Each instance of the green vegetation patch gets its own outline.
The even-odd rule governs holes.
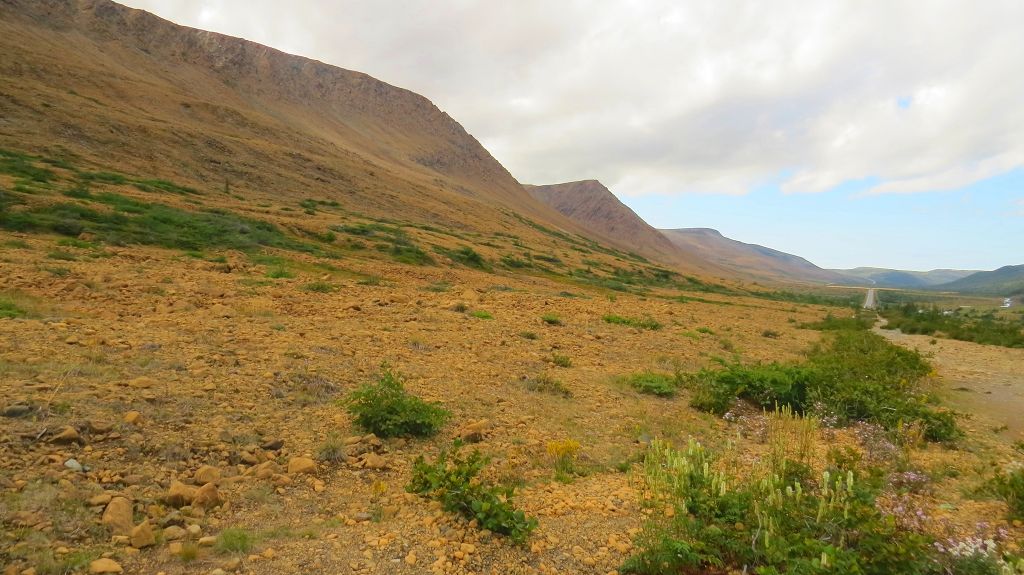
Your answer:
[[[912,303],[884,310],[882,314],[888,321],[887,328],[898,329],[904,333],[940,336],[963,341],[1013,348],[1024,348],[1024,318],[1016,320],[1000,319],[993,313],[980,313],[958,309],[944,311],[937,307],[921,308]]]
[[[456,249],[447,249],[439,246],[435,246],[435,251],[444,255],[453,261],[464,266],[485,271],[490,271],[490,266],[485,258],[471,247],[467,246],[462,246]]]
[[[661,397],[671,397],[675,395],[680,385],[680,380],[679,376],[660,373],[649,371],[644,371],[625,377],[624,381],[633,388],[642,393],[654,395]]]
[[[637,551],[623,566],[622,572],[650,575],[669,573],[718,573],[746,571],[765,575],[842,573],[881,574],[895,573],[916,574],[964,573],[960,570],[944,571],[933,538],[903,527],[876,507],[877,490],[865,483],[852,469],[825,471],[818,481],[790,481],[784,467],[764,473],[745,473],[737,477],[725,474],[718,454],[693,441],[683,450],[655,440],[649,448],[643,464],[644,503],[652,512],[651,519],[637,540]]]
[[[0,149],[0,173],[6,174],[15,178],[23,183],[40,184],[48,184],[56,178],[56,174],[50,170],[36,165],[37,158],[24,154],[12,151]]]
[[[0,319],[5,318],[17,318],[26,316],[27,312],[17,305],[15,301],[8,297],[0,294]]]
[[[650,317],[638,318],[631,318],[610,314],[602,317],[606,323],[618,325],[624,325],[641,329],[654,330],[658,330],[662,328],[662,324]]]
[[[858,313],[845,317],[836,317],[830,313],[822,321],[801,324],[800,328],[824,331],[855,330],[866,330],[871,328],[875,321],[873,315]]]
[[[384,365],[379,380],[374,384],[367,384],[352,392],[343,402],[355,423],[364,429],[381,437],[406,436],[424,437],[436,434],[448,419],[451,414],[438,404],[426,402],[405,390],[402,376]]]
[[[24,232],[51,232],[72,237],[87,233],[106,243],[116,245],[139,244],[194,251],[213,248],[253,251],[265,247],[270,247],[319,254],[318,248],[287,237],[275,226],[267,222],[250,219],[224,210],[186,211],[161,204],[141,202],[115,193],[92,194],[82,191],[79,196],[92,206],[81,203],[60,203],[40,206],[21,211],[0,211],[0,229]]]
[[[440,502],[445,511],[458,514],[475,521],[479,528],[505,535],[517,543],[523,543],[538,525],[536,518],[528,517],[514,506],[514,486],[503,486],[495,485],[481,478],[481,472],[488,461],[477,449],[465,457],[461,453],[458,442],[451,450],[442,450],[433,462],[427,462],[423,456],[419,456],[414,463],[412,479],[405,490]]]
[[[798,413],[810,413],[841,423],[868,421],[893,430],[905,424],[917,424],[922,427],[925,438],[931,441],[950,441],[961,435],[953,413],[935,408],[929,404],[929,397],[920,384],[932,369],[919,353],[890,343],[879,335],[863,330],[842,330],[835,332],[811,350],[804,363],[775,363],[755,365],[726,364],[723,369],[706,369],[684,378],[695,393],[690,404],[695,408],[721,415],[730,410],[738,397],[766,409],[779,405],[788,406]]]
[[[246,553],[253,549],[256,542],[256,536],[252,533],[242,528],[226,528],[218,534],[215,544],[215,549],[222,553]]]

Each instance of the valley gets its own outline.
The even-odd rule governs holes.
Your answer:
[[[456,121],[424,97],[367,76],[237,38],[185,27],[107,0],[0,0],[0,355],[0,566],[4,575],[302,573],[418,574],[895,573],[1024,574],[1023,327],[1019,307],[999,308],[1016,291],[1020,265],[989,272],[824,269],[797,255],[733,240],[710,228],[655,229],[596,180],[524,186]]]

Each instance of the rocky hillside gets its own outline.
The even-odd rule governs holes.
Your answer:
[[[548,185],[525,185],[531,195],[614,246],[663,262],[695,261],[699,258],[690,258],[623,203],[601,183],[595,179]]]
[[[704,259],[746,276],[764,280],[821,283],[850,283],[849,278],[817,266],[803,258],[759,245],[743,243],[726,237],[716,230],[704,228],[660,230],[672,243],[692,257]]]
[[[580,230],[527,195],[518,183],[462,126],[423,97],[362,74],[282,52],[245,40],[179,26],[142,11],[104,0],[5,0],[0,5],[0,141],[7,147],[114,166],[126,172],[183,181],[202,189],[219,189],[254,200],[271,197],[330,199],[361,213],[455,225],[463,228],[517,226],[502,210],[509,210],[575,233]]]

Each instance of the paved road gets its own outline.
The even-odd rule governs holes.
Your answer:
[[[869,288],[867,291],[866,298],[862,308],[866,309],[875,309],[877,304],[876,292],[876,288]]]

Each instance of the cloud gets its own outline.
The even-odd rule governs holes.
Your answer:
[[[867,194],[908,193],[957,188],[1024,165],[1024,37],[1019,32],[1024,4],[1015,0],[972,2],[964,0],[865,2],[748,2],[736,0],[559,1],[409,0],[323,2],[316,0],[131,0],[127,3],[182,23],[237,35],[369,74],[426,95],[461,122],[522,182],[540,183],[598,178],[623,195],[696,192],[741,194],[767,182],[779,182],[787,193],[817,193],[854,179],[878,182]]]

